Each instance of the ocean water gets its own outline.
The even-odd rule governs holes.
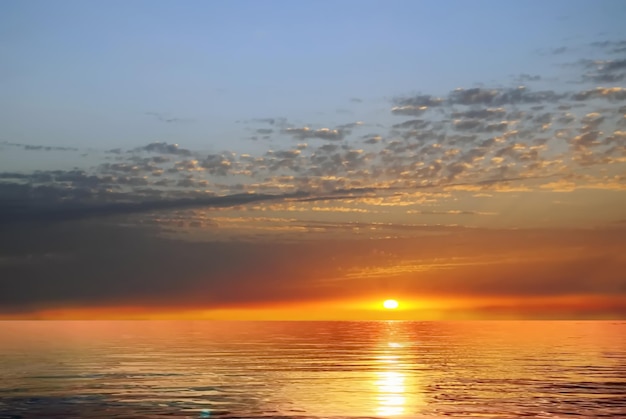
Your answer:
[[[558,322],[314,322],[90,321],[0,322],[0,418],[337,418],[341,417],[400,418],[519,418],[626,417],[626,322],[601,321]]]

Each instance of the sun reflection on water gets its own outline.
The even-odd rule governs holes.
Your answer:
[[[222,418],[234,416],[252,418],[285,417],[315,418],[362,417],[397,419],[436,417],[558,417],[577,415],[584,417],[624,417],[625,405],[621,383],[626,375],[626,324],[622,322],[501,322],[435,323],[395,322],[355,323],[338,322],[320,323],[86,322],[0,322],[0,369],[4,379],[0,383],[2,417],[21,417],[26,410],[30,417],[153,417]],[[574,386],[581,392],[571,393]]]
[[[405,414],[406,396],[406,375],[399,367],[399,362],[400,356],[397,352],[403,348],[403,345],[397,342],[387,342],[387,348],[377,358],[383,370],[376,373],[376,379],[374,383],[377,389],[377,402],[376,415],[384,417],[400,415]]]
[[[377,373],[379,378],[375,383],[378,388],[378,392],[377,401],[378,401],[377,414],[381,416],[389,416],[398,415],[404,413],[404,405],[406,404],[405,389],[405,375],[402,373],[394,371],[384,371]]]

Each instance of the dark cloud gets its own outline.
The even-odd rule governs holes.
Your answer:
[[[233,162],[231,156],[222,155],[214,154],[209,155],[202,161],[201,166],[205,168],[209,174],[221,176],[227,176],[230,172]]]
[[[415,116],[419,116],[423,114],[432,107],[438,107],[444,103],[443,99],[434,97],[429,95],[418,95],[411,97],[399,97],[394,99],[393,102],[395,106],[392,107],[391,112],[396,115]]]
[[[541,113],[536,115],[532,117],[532,121],[533,121],[540,124],[549,124],[552,120],[553,116],[551,113],[547,112],[545,113]],[[535,110],[541,110],[542,108],[538,109]]]
[[[101,172],[105,173],[116,174],[139,174],[140,172],[151,171],[157,167],[150,161],[139,164],[135,164],[131,162],[109,163],[104,163],[99,167]]]
[[[582,60],[581,64],[587,71],[583,76],[583,81],[590,81],[596,83],[617,83],[626,80],[626,59],[619,59],[617,60]]]
[[[189,156],[192,154],[190,150],[180,148],[178,144],[169,144],[165,142],[154,142],[144,146],[133,149],[133,151],[145,151],[164,154],[171,154],[185,156]]]
[[[575,121],[577,119],[576,118],[573,114],[569,113],[567,113],[560,115],[555,121],[559,123],[565,125],[569,124]]]
[[[365,138],[363,142],[366,144],[377,144],[382,141],[382,136],[378,135],[369,135],[369,136],[362,137]]]
[[[268,124],[274,126],[280,127],[284,127],[288,126],[287,119],[282,117],[278,117],[276,118],[257,118],[252,120],[252,122],[256,122]]]
[[[424,107],[434,107],[442,105],[444,103],[444,99],[435,97],[430,95],[415,95],[417,96],[401,97],[396,98],[392,101],[396,106],[403,107],[413,107],[417,108]]]
[[[290,135],[299,140],[318,139],[336,141],[343,140],[347,133],[347,132],[340,129],[334,129],[326,128],[314,129],[307,127],[301,128],[287,128],[284,132],[289,135]]]
[[[465,120],[460,120],[454,121],[454,128],[460,131],[476,130],[483,127],[481,120],[475,119],[463,119]]]
[[[555,103],[566,96],[552,91],[533,91],[523,86],[520,87],[507,89],[493,89],[477,88],[465,89],[459,88],[450,93],[448,100],[449,104],[496,106],[549,103]]]
[[[317,149],[320,151],[328,153],[331,153],[339,149],[339,146],[334,144],[325,144],[321,146]]]
[[[485,120],[489,119],[493,119],[502,118],[506,114],[506,110],[502,108],[487,108],[485,109],[471,109],[466,111],[458,112],[452,112],[452,118],[460,118],[481,119]]]
[[[57,196],[58,199],[67,198],[73,194],[81,194],[88,195],[103,192],[107,189],[116,187],[122,183],[119,177],[106,174],[91,174],[83,170],[76,169],[72,170],[64,170],[36,171],[32,173],[18,173],[6,172],[0,173],[0,180],[21,181],[26,182],[16,185],[25,190],[32,188],[30,193],[37,195],[37,191],[46,191],[53,196]],[[1,183],[0,188],[9,188],[13,185],[6,183]],[[19,199],[26,199],[28,195],[24,195]],[[125,173],[132,174],[133,170],[129,170]]]
[[[421,115],[427,111],[429,107],[425,106],[404,105],[402,106],[396,106],[391,109],[391,113],[398,115],[413,116],[417,116]]]
[[[146,112],[146,116],[147,115],[151,116],[162,122],[169,123],[178,123],[193,122],[193,119],[185,118],[170,117],[165,114],[157,112]]]
[[[179,180],[176,184],[176,186],[186,188],[195,188],[204,187],[208,186],[209,182],[206,180],[195,180],[191,178],[186,178]]]
[[[393,130],[394,129],[398,129],[402,130],[407,129],[423,129],[430,125],[430,121],[426,120],[422,120],[414,119],[416,120],[411,120],[407,121],[397,124],[392,125]]]
[[[616,44],[614,41],[604,40],[606,41],[596,41],[589,44],[590,46],[595,47],[602,48],[606,48],[612,46]],[[624,42],[626,45],[626,41],[621,41],[617,43],[619,43]]]
[[[574,100],[581,101],[592,99],[605,99],[611,101],[621,101],[626,100],[626,88],[618,87],[608,88],[600,87],[589,89],[589,90],[582,91],[572,94],[572,97]]]
[[[79,151],[79,149],[74,147],[52,146],[35,145],[18,143],[4,141],[0,143],[2,145],[14,147],[18,147],[28,151]]]
[[[626,40],[614,41],[605,40],[605,41],[594,42],[590,44],[590,46],[603,49],[610,53],[617,54],[621,54],[626,53]]]
[[[484,130],[484,132],[488,133],[501,132],[505,132],[508,128],[508,122],[504,121],[497,123],[492,123],[485,125]]]
[[[281,151],[270,151],[265,154],[282,159],[290,159],[298,157],[301,153],[301,151],[299,150],[285,150]]]
[[[581,123],[584,124],[585,128],[589,129],[590,128],[596,128],[605,120],[605,116],[602,115],[596,112],[592,113],[587,114],[581,118]]]
[[[464,105],[487,104],[485,105],[495,104],[495,100],[501,92],[495,89],[488,90],[483,88],[464,89],[460,88],[452,92],[449,98],[452,103]]]
[[[356,128],[364,125],[362,121],[357,121],[357,122],[342,124],[337,126],[336,129],[340,130],[344,132],[350,133]]]
[[[71,203],[56,202],[45,199],[21,201],[14,201],[12,205],[0,205],[0,225],[8,225],[14,223],[45,222],[57,222],[104,216],[122,215],[152,211],[204,207],[231,207],[251,203],[285,199],[306,197],[308,194],[298,193],[280,195],[248,194],[242,194],[226,196],[207,196],[200,198],[167,199],[158,201],[128,202],[108,202],[92,205],[75,201]]]
[[[276,119],[272,118],[258,118],[253,121],[267,123],[271,125],[273,125],[276,123]]]
[[[520,74],[521,75],[517,76],[515,80],[520,83],[539,81],[542,79],[540,75]]]

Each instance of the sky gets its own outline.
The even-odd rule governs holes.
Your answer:
[[[622,1],[306,1],[183,1],[4,1],[0,8],[0,318],[68,319],[73,318],[329,319],[626,319],[626,25],[626,4]],[[389,297],[401,302],[398,311],[384,311],[381,303]]]

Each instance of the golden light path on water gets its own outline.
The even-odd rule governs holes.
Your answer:
[[[219,418],[322,418],[359,417],[402,419],[458,417],[510,419],[524,417],[623,417],[626,407],[623,392],[626,381],[626,322],[422,322],[380,321],[366,322],[0,322],[0,370],[4,376],[0,386],[0,413],[13,417],[87,417],[96,418],[147,417],[198,418],[205,411]]]
[[[387,321],[387,335],[382,343],[382,354],[375,357],[382,368],[382,371],[375,372],[376,378],[374,382],[377,392],[377,408],[375,413],[377,416],[386,417],[402,415],[406,413],[407,395],[407,381],[412,380],[410,396],[414,405],[422,403],[417,403],[420,396],[416,375],[408,376],[404,370],[402,361],[405,357],[405,351],[409,345],[390,340],[394,338],[397,333],[396,327],[397,323],[393,321]]]
[[[390,416],[402,414],[405,410],[404,405],[406,404],[405,389],[404,383],[406,378],[404,374],[398,371],[388,370],[389,371],[377,372],[378,379],[375,383],[379,393],[377,398],[378,402],[377,414],[381,416]],[[390,359],[387,362],[396,362]]]

